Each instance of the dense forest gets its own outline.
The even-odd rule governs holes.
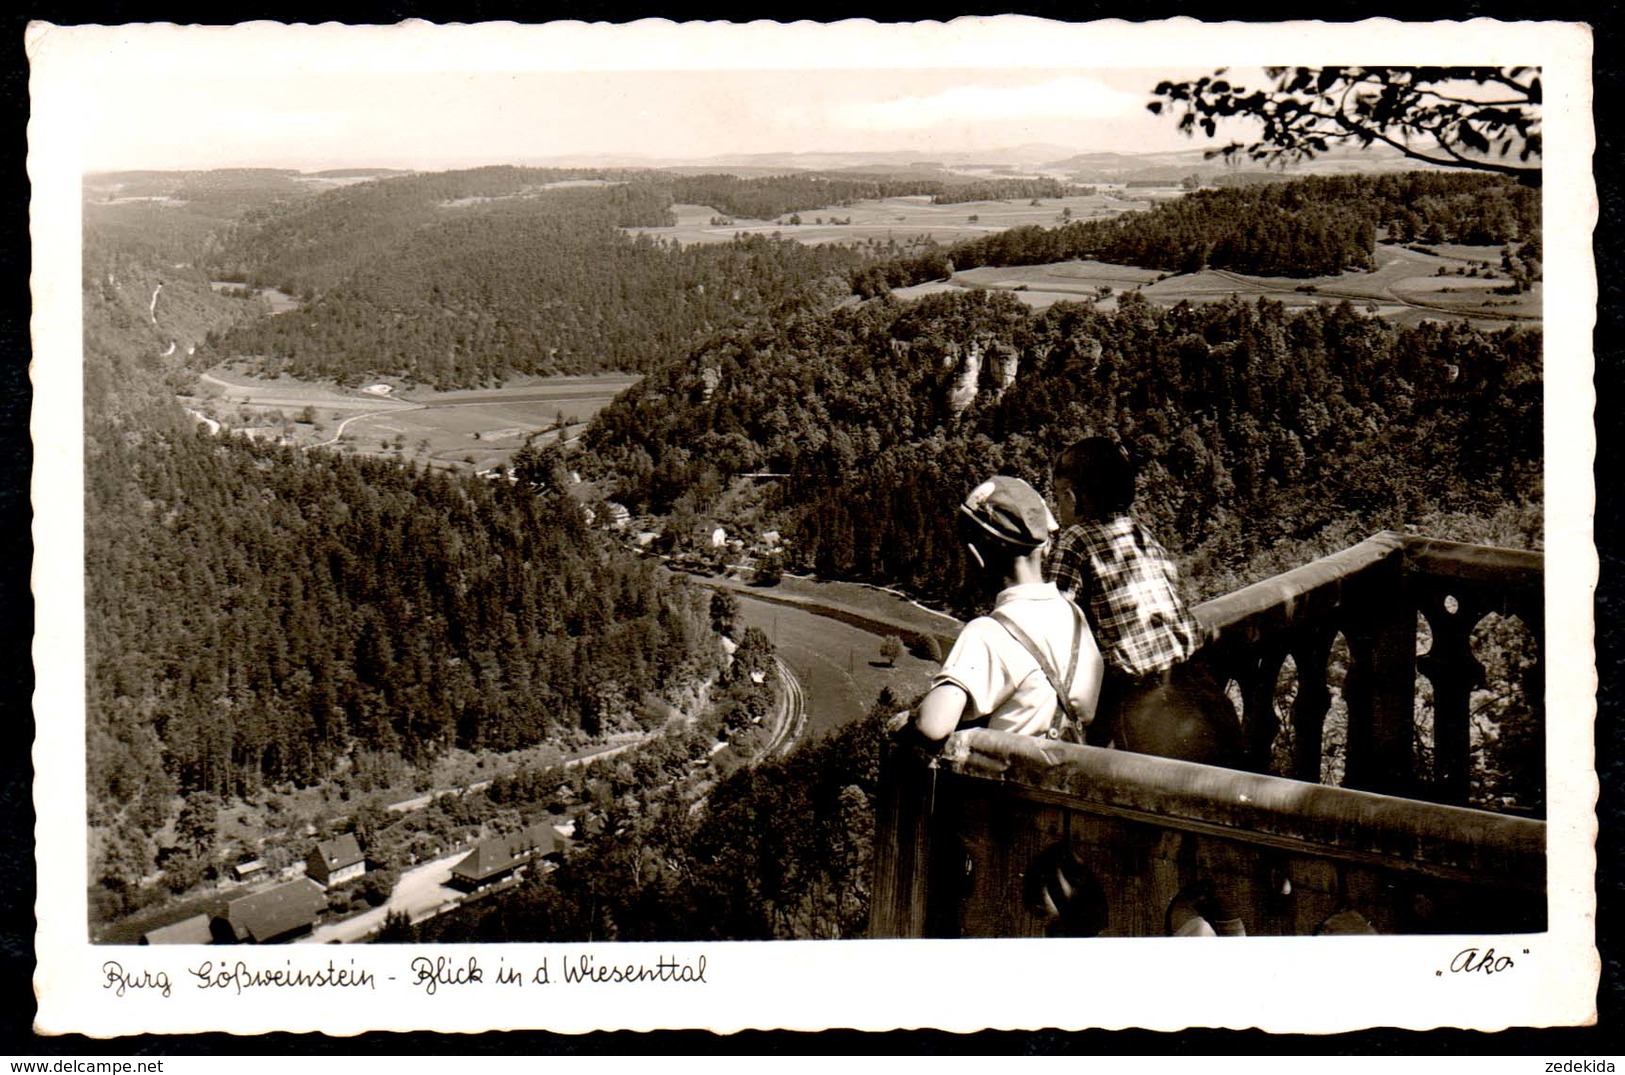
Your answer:
[[[412,233],[443,219],[454,219],[499,201],[539,199],[594,210],[626,226],[666,224],[668,200],[633,180],[641,173],[589,169],[569,170],[497,166],[460,171],[389,176],[296,197],[260,198],[238,215],[207,263],[217,279],[237,279],[259,286],[274,286],[293,294],[320,293],[342,282],[353,272],[391,253],[394,246]]]
[[[174,820],[177,798],[228,801],[273,785],[301,787],[387,765],[424,766],[451,747],[510,750],[542,742],[583,743],[657,722],[715,670],[720,654],[702,595],[589,528],[554,456],[531,481],[513,483],[279,447],[209,433],[181,411],[172,393],[191,378],[187,343],[253,313],[248,304],[215,295],[204,282],[167,267],[163,273],[92,228],[85,260],[85,374],[87,775],[98,887],[122,892],[153,867],[156,835]],[[163,282],[163,317],[152,304]]]
[[[1139,510],[1174,547],[1214,568],[1231,569],[1278,543],[1352,521],[1367,529],[1507,503],[1539,504],[1542,442],[1541,335],[1531,330],[1487,333],[1458,322],[1400,329],[1344,304],[1292,312],[1269,300],[1160,307],[1129,293],[1112,313],[1064,302],[1037,314],[1005,292],[961,291],[902,304],[888,299],[730,333],[646,378],[598,416],[587,443],[618,472],[619,496],[660,509],[690,486],[757,469],[786,473],[781,510],[798,564],[829,576],[900,584],[916,592],[954,600],[962,567],[948,512],[949,498],[994,470],[1021,475],[1047,489],[1048,464],[1059,447],[1089,432],[1116,433],[1144,464]]]
[[[861,257],[846,249],[750,237],[723,244],[686,246],[626,234],[620,228],[666,222],[670,195],[647,184],[549,189],[520,196],[470,195],[452,209],[424,197],[414,177],[349,188],[306,200],[260,224],[241,227],[222,256],[222,275],[275,285],[310,298],[303,307],[207,340],[205,357],[215,361],[240,355],[256,356],[264,370],[354,384],[366,376],[395,375],[444,389],[496,383],[511,373],[571,373],[644,369],[658,357],[686,350],[714,329],[746,319],[824,304],[845,290],[844,278]],[[362,196],[363,211],[352,217],[345,200]],[[415,196],[403,201],[394,194],[404,186]]]
[[[1080,189],[1054,179],[978,179],[947,173],[927,177],[812,173],[750,178],[716,174],[672,178],[664,184],[676,202],[710,206],[730,216],[770,220],[789,213],[834,206],[848,206],[859,200],[928,195],[934,204],[955,204],[972,201],[1063,197]]]
[[[1379,176],[1335,176],[1194,192],[1146,211],[1046,228],[1027,226],[964,241],[884,265],[866,266],[853,274],[853,290],[868,298],[891,288],[942,278],[949,271],[985,265],[1041,264],[1081,257],[1178,273],[1217,268],[1264,276],[1317,276],[1371,268],[1379,230],[1393,241],[1455,242],[1477,244],[1537,243],[1540,229],[1539,191],[1502,177],[1468,174],[1411,172]]]
[[[178,789],[240,795],[264,781],[308,784],[323,778],[351,750],[388,751],[420,764],[448,745],[514,749],[579,731],[593,737],[620,729],[645,691],[703,676],[710,651],[699,645],[704,618],[696,599],[659,581],[650,565],[600,544],[568,494],[397,465],[246,444],[223,446],[189,428],[144,428],[137,444],[98,424],[88,499],[96,524],[89,569],[98,582],[90,625],[92,696],[98,710],[137,722],[148,713]],[[104,784],[119,788],[125,782],[109,770]]]

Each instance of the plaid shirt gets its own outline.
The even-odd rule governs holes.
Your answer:
[[[1161,672],[1189,658],[1201,645],[1205,634],[1177,593],[1177,570],[1167,551],[1141,526],[1124,514],[1108,521],[1079,524],[1063,530],[1046,562],[1046,575],[1086,611],[1108,669],[1135,677]]]

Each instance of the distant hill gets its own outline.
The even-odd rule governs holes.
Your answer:
[[[1372,267],[1379,228],[1392,240],[1481,244],[1531,243],[1539,250],[1540,192],[1507,178],[1479,173],[1409,171],[1385,175],[1312,176],[1281,183],[1257,183],[1198,190],[1147,211],[1073,222],[1054,228],[1020,227],[864,268],[853,280],[855,293],[868,298],[889,289],[942,278],[949,263],[957,270],[986,265],[1032,265],[1081,258],[1175,272],[1218,268],[1255,275],[1307,277]]]
[[[1310,161],[1269,169],[1244,161],[1232,165],[1219,158],[1209,159],[1205,154],[1215,146],[1204,144],[1182,151],[1133,154],[1111,152],[1078,154],[1045,162],[1041,169],[1051,173],[1066,174],[1081,182],[1118,183],[1153,180],[1177,181],[1189,175],[1196,175],[1206,180],[1222,176],[1248,175],[1298,177],[1313,175],[1373,174],[1436,169],[1412,160],[1397,151],[1376,145],[1365,151],[1336,147]]]
[[[765,313],[838,298],[859,256],[851,251],[755,237],[686,248],[624,233],[623,228],[669,224],[674,177],[610,169],[531,169],[502,167],[391,178],[347,186],[245,216],[211,261],[219,278],[275,287],[304,298],[306,306],[211,340],[212,357],[258,356],[265,370],[352,383],[363,376],[397,375],[446,388],[487,384],[515,373],[640,371],[663,356],[685,349],[722,326]]]

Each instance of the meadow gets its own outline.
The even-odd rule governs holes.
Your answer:
[[[502,388],[443,392],[386,381],[351,389],[329,382],[305,382],[286,376],[264,379],[226,365],[202,374],[197,391],[182,401],[196,414],[253,437],[279,440],[297,446],[324,446],[350,453],[411,460],[440,467],[484,470],[508,463],[512,453],[540,432],[543,440],[577,437],[587,421],[637,378],[625,375],[517,378]]]
[[[935,204],[925,195],[859,201],[849,206],[833,206],[799,212],[800,225],[788,223],[789,215],[775,220],[728,218],[710,206],[683,204],[673,206],[678,222],[674,227],[630,228],[625,231],[685,243],[726,243],[739,234],[775,235],[810,245],[894,240],[900,243],[930,239],[945,244],[1025,225],[1055,226],[1069,219],[1091,219],[1151,208],[1154,192],[1137,192],[1132,196],[1111,192],[1034,200],[1004,200]]]
[[[802,683],[808,704],[806,736],[814,739],[867,714],[883,687],[889,688],[896,697],[906,702],[926,690],[938,664],[905,652],[890,666],[880,659],[879,648],[882,636],[818,613],[759,600],[747,592],[734,591],[740,599],[739,623],[762,630],[773,641],[776,651]]]
[[[1542,286],[1538,281],[1530,291],[1515,296],[1496,293],[1510,282],[1500,268],[1500,247],[1439,244],[1428,247],[1429,252],[1382,242],[1376,247],[1376,270],[1306,278],[1250,276],[1220,269],[1172,275],[1135,267],[1083,260],[1024,266],[985,266],[956,273],[949,279],[898,289],[893,293],[905,300],[954,288],[983,288],[1012,291],[1021,302],[1039,310],[1061,301],[1096,301],[1104,311],[1114,308],[1117,294],[1134,289],[1161,305],[1219,300],[1235,295],[1249,299],[1265,296],[1293,308],[1346,299],[1366,309],[1374,304],[1379,315],[1407,327],[1425,319],[1463,318],[1482,328],[1496,328],[1515,323],[1538,323],[1542,316]]]

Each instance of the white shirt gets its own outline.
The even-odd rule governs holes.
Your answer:
[[[1057,696],[1036,659],[1002,624],[986,616],[973,619],[962,631],[932,685],[951,683],[966,691],[974,718],[994,730],[1039,736],[1047,734],[1057,710]],[[1026,583],[1009,587],[998,594],[994,607],[1009,617],[1043,650],[1061,676],[1070,661],[1077,621],[1070,606],[1053,583]],[[1093,719],[1103,670],[1101,654],[1085,626],[1079,651],[1077,668],[1068,692],[1075,716],[1086,724]]]

